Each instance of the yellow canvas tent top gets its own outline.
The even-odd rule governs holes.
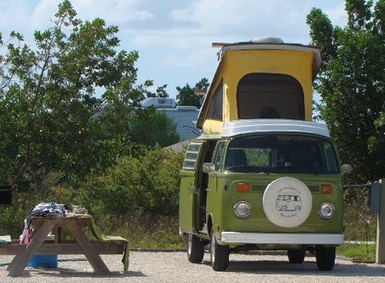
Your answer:
[[[213,44],[214,47],[222,47],[218,54],[219,60],[218,66],[199,113],[197,123],[197,128],[202,130],[204,134],[218,134],[222,132],[223,122],[244,119],[279,118],[312,121],[312,83],[316,75],[321,63],[320,51],[318,47],[295,44],[286,44],[279,38],[265,38],[245,42],[230,44]]]

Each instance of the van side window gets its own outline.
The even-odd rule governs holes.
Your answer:
[[[183,171],[184,170],[194,171],[196,168],[197,159],[199,155],[200,154],[198,154],[201,147],[202,143],[196,142],[191,142],[188,147],[186,151],[185,158],[182,167]]]
[[[323,143],[322,144],[322,148],[324,152],[326,164],[327,172],[330,173],[339,172],[339,168],[336,157],[335,158],[336,154],[333,147],[330,143],[327,142]]]
[[[211,101],[210,104],[207,116],[208,119],[218,120],[221,121],[222,119],[223,96],[223,79],[218,85],[213,96]]]
[[[218,142],[213,157],[212,162],[214,165],[215,171],[219,171],[220,169],[221,163],[222,165],[223,154],[225,146],[225,142]]]

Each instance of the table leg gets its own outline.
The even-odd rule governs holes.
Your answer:
[[[43,243],[45,240],[49,232],[54,228],[55,224],[48,222],[43,222],[40,226],[35,228],[31,241],[25,248],[25,249],[19,252],[14,258],[10,264],[7,269],[9,272],[8,276],[21,276],[25,268],[32,257]]]
[[[110,272],[108,268],[103,261],[100,256],[95,250],[92,245],[90,241],[83,231],[80,225],[77,224],[75,220],[67,224],[66,226],[79,246],[83,252],[96,273],[103,274],[107,274]]]

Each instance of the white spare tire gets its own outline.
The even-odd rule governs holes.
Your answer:
[[[292,228],[301,225],[310,215],[312,208],[312,195],[309,189],[304,183],[297,179],[289,177],[284,177],[277,179],[270,183],[265,190],[263,197],[263,209],[269,221],[278,226],[286,228]]]

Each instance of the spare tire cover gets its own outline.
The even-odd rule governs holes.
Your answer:
[[[283,177],[278,179],[277,179],[270,183],[265,190],[263,197],[263,209],[269,221],[278,226],[287,228],[291,228],[299,226],[307,219],[311,212],[312,208],[312,195],[309,189],[304,183],[297,179],[289,177]]]

